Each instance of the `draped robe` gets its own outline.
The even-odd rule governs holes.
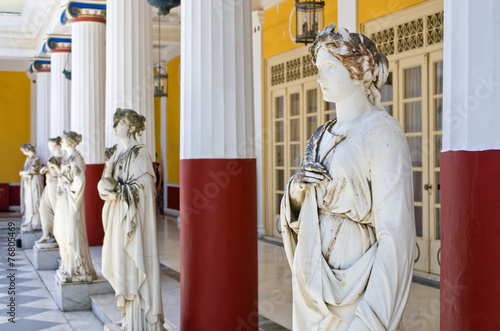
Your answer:
[[[112,176],[118,183],[119,191],[117,199],[106,200],[103,210],[103,223],[105,234],[102,252],[102,274],[110,283],[114,289],[118,307],[121,311],[128,330],[163,330],[163,310],[161,292],[158,248],[157,239],[155,200],[156,195],[155,176],[150,155],[145,145],[137,144],[119,154],[113,164]]]
[[[24,171],[28,171],[29,173],[21,176],[21,211],[24,212],[22,227],[26,229],[40,229],[41,225],[39,211],[40,201],[44,187],[43,177],[40,173],[41,165],[41,161],[39,155],[33,155],[26,158],[23,168]]]
[[[335,134],[335,120],[328,122],[317,130],[309,141],[303,163],[321,162],[332,178],[306,190],[304,200],[300,207],[291,205],[289,194],[293,176],[289,182],[281,206],[281,220],[285,250],[292,272],[293,300],[293,329],[301,331],[348,330],[351,323],[356,317],[362,320],[368,330],[404,330],[401,321],[409,294],[412,277],[415,236],[411,161],[406,138],[398,122],[384,112],[380,111],[359,120],[342,134]]]

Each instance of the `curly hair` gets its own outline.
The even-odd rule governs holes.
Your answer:
[[[29,143],[24,143],[20,148],[22,152],[24,150],[34,152],[32,153],[36,153],[36,150],[34,146],[33,146]]]
[[[73,131],[63,131],[63,138],[65,138],[69,145],[73,146],[77,146],[82,140],[82,135],[77,133]]]
[[[54,138],[49,138],[48,141],[54,143],[59,146],[61,145],[62,138],[59,136]]]
[[[388,61],[385,55],[378,51],[375,44],[365,35],[358,33],[350,33],[347,29],[342,28],[335,32],[335,24],[331,24],[319,33],[309,50],[312,56],[312,60],[315,65],[317,53],[321,47],[339,60],[349,72],[351,78],[357,85],[361,85],[369,101],[375,106],[383,110],[379,89],[386,81],[389,73],[388,68]]]
[[[127,109],[117,108],[113,117],[113,121],[115,126],[120,120],[125,119],[129,127],[135,127],[135,130],[130,134],[133,134],[135,139],[136,135],[140,136],[145,129],[145,124],[146,118],[135,111],[131,109]]]

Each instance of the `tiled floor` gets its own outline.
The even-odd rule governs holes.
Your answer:
[[[81,312],[63,313],[58,310],[50,292],[53,291],[52,276],[53,271],[44,271],[37,274],[26,255],[32,252],[16,249],[16,324],[9,323],[6,306],[8,302],[7,255],[7,234],[5,230],[0,230],[0,330],[102,330],[102,323],[90,312]],[[291,329],[291,321],[292,299],[290,270],[281,246],[259,240],[258,246],[259,262],[259,301],[260,329],[265,330],[284,330]],[[165,317],[174,327],[179,327],[180,315],[179,300],[180,302],[179,279],[180,266],[179,257],[179,228],[176,220],[172,218],[160,218],[158,229],[160,251],[160,261],[162,265],[162,287]],[[404,317],[406,331],[439,330],[439,289],[413,283],[410,299]],[[100,247],[92,247],[91,251],[94,264],[100,270]],[[116,309],[111,299],[110,309]]]

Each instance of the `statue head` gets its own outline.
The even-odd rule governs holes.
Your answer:
[[[21,145],[20,150],[26,155],[35,154],[36,152],[36,150],[34,146],[33,146],[29,143],[23,143],[25,144]]]
[[[69,147],[76,147],[82,140],[82,135],[77,133],[73,131],[65,131],[63,132],[62,143],[64,143]],[[63,147],[64,149],[64,144]]]
[[[135,111],[131,109],[125,109],[117,108],[113,117],[114,129],[118,124],[119,122],[123,120],[129,128],[129,135],[133,135],[134,139],[138,136],[140,136],[145,129],[145,124],[146,118]]]
[[[50,152],[54,152],[58,147],[61,147],[61,142],[62,138],[58,136],[59,137],[53,138],[49,138],[48,141],[48,148]]]
[[[315,63],[317,55],[320,49],[323,49],[339,60],[348,71],[353,82],[357,85],[361,86],[369,101],[382,110],[384,109],[380,103],[381,98],[379,88],[386,82],[388,75],[388,61],[385,55],[378,52],[376,46],[369,38],[362,34],[358,33],[351,33],[346,29],[342,28],[338,31],[335,31],[335,24],[331,24],[320,32],[314,42],[309,49],[313,59],[313,63]]]

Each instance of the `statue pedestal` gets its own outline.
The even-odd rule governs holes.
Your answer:
[[[59,261],[60,257],[59,250],[57,244],[42,244],[37,243],[33,246],[34,264],[36,270],[57,270],[59,266]]]
[[[28,231],[21,228],[20,232],[22,247],[24,249],[32,249],[34,245],[35,241],[39,240],[43,234],[42,230],[32,230]]]
[[[91,310],[91,304],[90,295],[110,293],[114,292],[114,290],[106,279],[99,273],[96,280],[89,282],[64,282],[59,278],[56,272],[55,279],[55,299],[57,305],[61,311],[68,311]]]
[[[121,326],[117,324],[113,323],[109,323],[104,325],[104,331],[116,331],[120,330]]]

